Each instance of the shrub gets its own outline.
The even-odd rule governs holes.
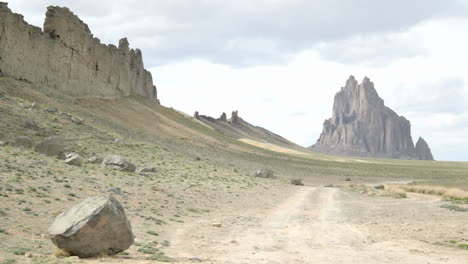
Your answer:
[[[302,186],[304,185],[302,181],[302,179],[291,179],[290,183],[294,185]]]

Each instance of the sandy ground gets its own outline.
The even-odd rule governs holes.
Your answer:
[[[396,199],[376,197],[368,197],[334,188],[310,187],[302,187],[283,202],[269,209],[247,210],[220,216],[216,219],[204,219],[182,226],[174,232],[171,249],[166,253],[182,261],[194,261],[201,260],[205,263],[468,263],[468,251],[444,246],[434,245],[433,241],[422,241],[421,238],[433,235],[440,238],[440,232],[449,236],[467,236],[468,217],[460,213],[454,214],[439,207],[440,200],[419,195],[404,199]],[[426,220],[437,225],[437,229],[408,231],[400,227],[416,225],[423,228],[417,216],[409,222],[401,221],[402,213],[412,212],[416,213],[421,210],[432,213],[436,218]],[[212,223],[222,223],[221,228],[212,227]],[[376,210],[381,213],[372,217]],[[389,223],[393,229],[388,228]]]

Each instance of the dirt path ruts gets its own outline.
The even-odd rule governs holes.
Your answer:
[[[237,217],[231,216],[220,218],[223,227],[215,230],[205,220],[185,226],[177,231],[173,239],[173,249],[170,256],[186,258],[195,257],[205,260],[209,263],[358,263],[468,263],[468,253],[458,250],[430,245],[430,244],[412,240],[388,241],[377,243],[368,240],[366,230],[356,228],[347,222],[347,216],[342,214],[343,199],[350,199],[341,190],[333,188],[325,188],[303,187],[275,208],[254,214],[250,213],[244,214],[240,211]]]

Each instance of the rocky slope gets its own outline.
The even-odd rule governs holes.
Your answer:
[[[240,139],[245,138],[254,140],[262,142],[266,142],[280,146],[290,147],[303,149],[303,148],[292,142],[284,138],[279,135],[264,128],[257,126],[251,124],[239,116],[238,111],[232,111],[231,118],[228,119],[226,113],[223,112],[219,118],[215,118],[205,115],[201,115],[196,111],[193,117],[209,126],[235,138]]]
[[[433,160],[431,152],[427,144],[421,137],[415,149],[411,135],[411,126],[409,121],[404,117],[397,114],[392,110],[384,105],[384,101],[378,95],[373,83],[366,76],[360,85],[353,76],[350,76],[345,85],[334,97],[333,116],[324,122],[323,130],[317,143],[310,147],[317,151],[336,154],[347,155],[405,159],[416,159]]]
[[[126,38],[120,39],[119,46],[101,44],[99,39],[93,37],[87,25],[83,22],[67,8],[49,7],[47,11],[43,30],[25,22],[22,15],[14,14],[5,3],[0,2],[0,76],[6,76],[45,87],[51,90],[59,90],[77,98],[94,97],[115,99],[122,96],[137,95],[157,99],[156,88],[153,84],[151,73],[144,69],[141,51],[129,49],[129,44]]]

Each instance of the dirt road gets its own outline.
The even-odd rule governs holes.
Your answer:
[[[309,187],[302,187],[282,203],[271,208],[251,210],[247,209],[220,216],[216,219],[206,219],[186,224],[177,230],[174,235],[169,255],[183,261],[201,261],[208,263],[339,263],[468,263],[468,251],[444,246],[437,246],[430,242],[415,238],[418,233],[416,228],[422,225],[418,217],[426,217],[418,213],[412,223],[399,220],[403,212],[421,209],[423,213],[429,210],[449,214],[449,211],[440,210],[436,200],[412,198],[404,199],[370,199],[335,188]],[[445,221],[449,226],[455,220],[460,224],[467,224],[466,216],[454,215],[447,219],[427,219],[439,226]],[[212,227],[213,223],[221,223],[222,227]],[[402,226],[415,231],[406,233]],[[421,234],[432,230],[418,230]],[[401,232],[397,234],[394,229],[398,227]],[[380,215],[373,218],[374,211]],[[444,232],[439,230],[433,232]]]

